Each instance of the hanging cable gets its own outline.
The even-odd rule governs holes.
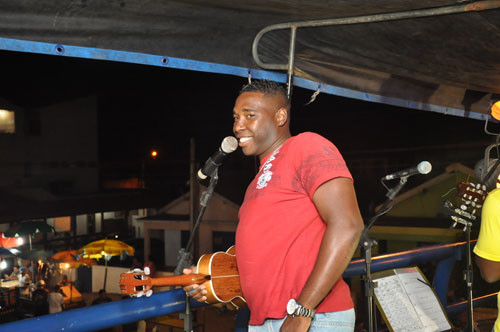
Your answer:
[[[315,101],[316,97],[320,94],[321,90],[320,92],[321,85],[318,85],[318,87],[316,91],[312,94],[310,99],[309,102],[307,102],[304,106],[308,105]]]

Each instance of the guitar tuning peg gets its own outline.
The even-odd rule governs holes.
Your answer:
[[[467,210],[467,206],[462,204],[461,207],[460,205],[461,210]]]
[[[149,267],[145,267],[144,269],[144,273],[147,275],[150,275],[150,268]]]
[[[150,297],[152,295],[153,291],[151,289],[149,290],[145,293],[146,297]]]
[[[139,291],[136,295],[138,298],[143,296],[144,294],[144,292],[143,291]]]

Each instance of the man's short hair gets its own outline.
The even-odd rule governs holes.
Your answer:
[[[270,96],[275,95],[279,95],[283,96],[288,106],[290,105],[290,101],[288,97],[287,91],[283,85],[277,82],[266,80],[252,80],[251,82],[243,86],[240,91],[239,95],[246,92],[257,92],[262,93]]]

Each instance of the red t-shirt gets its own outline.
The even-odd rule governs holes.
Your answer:
[[[283,318],[286,314],[286,305],[290,298],[298,298],[314,266],[326,225],[320,217],[312,201],[312,197],[316,189],[325,182],[336,177],[352,178],[341,155],[335,146],[323,137],[313,133],[304,133],[290,138],[278,149],[262,160],[259,172],[247,189],[244,201],[239,212],[239,223],[236,235],[236,255],[243,294],[251,310],[250,325],[261,325],[266,318]],[[339,311],[353,308],[353,304],[348,286],[341,277],[330,292],[316,309],[318,313]]]

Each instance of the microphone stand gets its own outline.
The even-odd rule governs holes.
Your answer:
[[[454,228],[458,222],[459,223],[465,226],[463,230],[466,232],[466,241],[467,245],[466,260],[466,268],[463,272],[466,283],[467,291],[467,319],[468,317],[467,328],[463,331],[472,332],[477,331],[474,325],[473,312],[473,295],[472,291],[473,281],[473,271],[471,253],[471,245],[470,234],[471,230],[472,222],[465,218],[458,216],[453,216],[451,219],[455,221],[451,228]]]
[[[191,260],[190,249],[200,223],[213,193],[218,180],[218,173],[216,167],[210,178],[210,182],[208,188],[204,191],[200,200],[200,204],[201,208],[192,231],[189,238],[186,248],[182,248],[179,250],[177,266],[174,271],[174,275],[181,275],[184,268],[189,268],[191,265]],[[184,321],[184,332],[193,332],[193,317],[190,302],[190,298],[186,293],[186,299],[185,301],[186,305],[184,313],[179,315]]]
[[[364,283],[365,295],[367,299],[368,329],[369,332],[373,332],[377,325],[376,320],[375,309],[373,300],[374,296],[374,289],[376,285],[373,281],[371,275],[371,268],[372,248],[377,245],[376,240],[369,238],[368,234],[370,229],[378,218],[389,211],[388,207],[395,197],[403,187],[406,184],[408,176],[400,177],[400,182],[394,188],[390,189],[386,195],[387,199],[384,203],[379,211],[375,216],[371,218],[368,224],[365,228],[361,236],[361,240],[360,244],[363,249],[365,264],[365,272]]]
[[[473,301],[472,303],[473,296],[472,292],[473,276],[473,272],[471,254],[471,248],[470,233],[472,224],[471,222],[467,222],[465,227],[466,231],[467,251],[466,261],[467,267],[465,272],[465,277],[467,288],[467,292],[468,306],[467,304],[468,312],[468,327],[467,331],[471,332],[475,331],[473,315]]]

